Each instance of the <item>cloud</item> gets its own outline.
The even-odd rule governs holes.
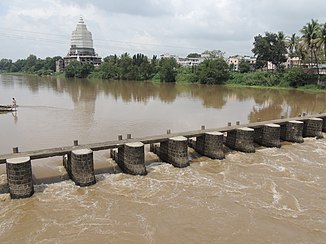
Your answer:
[[[322,22],[326,21],[324,11],[326,7],[326,2],[321,0],[315,0],[312,5],[303,0],[273,0],[252,0],[248,1],[238,0],[203,0],[199,1],[189,0],[140,0],[136,1],[122,0],[33,0],[26,1],[18,0],[1,2],[0,42],[3,47],[0,51],[0,57],[17,58],[27,57],[31,53],[41,57],[49,56],[64,55],[68,52],[70,41],[70,36],[75,27],[80,15],[84,17],[86,25],[93,35],[95,49],[102,56],[114,54],[143,52],[148,55],[165,53],[167,52],[179,55],[186,55],[191,52],[199,52],[209,49],[219,49],[230,54],[251,54],[253,40],[255,35],[268,31],[272,32],[283,31],[287,34],[298,33],[301,28],[313,18]],[[22,30],[21,34],[15,30]]]
[[[65,0],[65,2],[76,4],[82,7],[89,5],[95,6],[100,9],[108,14],[106,15],[122,14],[135,16],[139,16],[158,17],[164,15],[170,15],[170,10],[171,5],[168,0],[162,5],[162,1],[156,0],[139,0],[135,1],[125,0],[104,0],[106,1],[100,0],[82,0],[78,1],[74,0]]]

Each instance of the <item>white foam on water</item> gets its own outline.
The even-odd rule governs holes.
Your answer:
[[[144,236],[148,242],[149,243],[154,243],[154,240],[153,235],[155,234],[156,230],[157,229],[149,224],[144,216],[140,214],[136,214],[136,216],[141,227],[144,231]]]
[[[3,214],[3,209],[1,212],[1,218],[4,218],[5,216],[5,221],[0,221],[0,238],[4,232],[5,233],[11,229],[12,229],[13,225],[15,224],[16,218],[17,217],[16,214]]]
[[[281,195],[277,190],[276,188],[278,187],[276,186],[275,182],[272,182],[271,191],[272,189],[273,197],[273,204],[275,205],[279,204],[280,198],[281,200]]]

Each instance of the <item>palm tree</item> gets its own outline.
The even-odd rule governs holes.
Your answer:
[[[318,85],[319,83],[320,77],[319,72],[317,55],[316,53],[318,46],[317,44],[320,31],[320,27],[317,20],[312,19],[311,22],[312,23],[307,23],[301,30],[303,43],[310,52],[310,61],[313,62],[313,56],[314,56],[317,67],[318,81]]]
[[[282,67],[282,63],[286,62],[287,60],[287,56],[286,58],[287,53],[286,42],[286,37],[284,33],[282,32],[277,32],[279,33],[275,36],[276,38],[274,45],[275,44],[274,48],[272,47],[273,48],[275,53],[274,53],[276,60],[275,58],[276,63],[277,61],[276,68],[279,69]]]
[[[294,32],[288,40],[288,46],[290,57],[293,57],[294,52],[297,42],[298,39],[295,33]]]
[[[319,33],[319,25],[317,20],[312,19],[311,22],[312,23],[307,23],[301,30],[303,43],[304,43],[306,47],[310,52],[311,63],[313,61],[313,57],[314,51],[316,51],[317,44],[317,40]]]
[[[317,40],[318,40],[317,43],[318,46],[321,47],[323,46],[324,52],[324,58],[326,61],[326,23],[320,25],[320,34]]]
[[[300,59],[300,63],[301,65],[301,61],[306,59],[306,55],[307,53],[304,46],[302,42],[298,41],[295,48],[296,52]]]
[[[298,50],[297,51],[298,47],[297,49],[299,43],[299,39],[294,32],[288,39],[287,46],[288,46],[289,54],[290,59],[291,57],[290,64],[291,68],[293,67],[293,63],[292,58],[294,57]]]

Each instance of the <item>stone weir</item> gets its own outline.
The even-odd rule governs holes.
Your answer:
[[[321,114],[303,116],[292,118],[253,123],[242,125],[238,122],[233,126],[229,122],[227,127],[215,129],[207,129],[203,125],[200,130],[176,133],[172,133],[168,129],[167,134],[140,138],[132,138],[130,133],[125,140],[120,134],[118,140],[99,143],[80,145],[75,140],[73,146],[47,149],[24,152],[19,152],[18,147],[13,148],[13,153],[0,155],[0,164],[6,164],[7,179],[9,191],[11,198],[24,198],[32,196],[34,192],[31,164],[32,160],[57,156],[63,156],[63,164],[70,178],[77,185],[82,187],[89,186],[96,183],[93,158],[93,151],[107,150],[111,150],[111,156],[117,163],[124,173],[135,175],[146,175],[145,158],[144,146],[150,144],[150,151],[158,155],[161,160],[171,164],[176,167],[183,168],[190,165],[188,153],[188,147],[192,148],[200,154],[214,159],[221,160],[225,158],[225,147],[238,151],[249,153],[255,153],[255,145],[259,145],[267,147],[281,147],[281,140],[297,143],[304,143],[304,137],[310,137],[323,138],[323,132],[326,132],[326,113]]]

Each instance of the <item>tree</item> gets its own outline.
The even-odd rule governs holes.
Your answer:
[[[176,82],[176,77],[177,73],[176,69],[177,67],[177,63],[175,58],[163,58],[159,60],[160,71],[159,69],[160,78],[161,82]]]
[[[318,63],[317,56],[316,57],[317,43],[317,39],[319,35],[319,25],[317,20],[312,19],[310,23],[308,23],[301,29],[302,37],[302,41],[308,51],[310,51],[310,62],[316,61],[314,62]],[[315,59],[314,61],[314,57],[315,55]]]
[[[0,72],[12,72],[13,64],[11,59],[1,59],[0,62]]]
[[[76,77],[81,78],[87,78],[91,73],[94,70],[94,66],[91,64],[82,64],[81,69],[81,71],[79,75],[78,73]]]
[[[133,56],[133,65],[135,66],[137,66],[133,69],[138,71],[136,75],[136,80],[147,80],[153,77],[154,68],[153,67],[150,63],[147,57],[143,54],[140,53]]]
[[[252,68],[250,63],[251,62],[247,60],[241,59],[239,63],[239,69],[240,73],[246,73],[250,72]]]
[[[26,61],[23,67],[23,71],[28,72],[34,72],[36,70],[35,67],[37,63],[37,58],[36,56],[31,54],[31,55],[28,56],[30,57],[27,57]]]
[[[42,67],[44,70],[48,70],[54,72],[55,72],[56,68],[56,61],[62,59],[62,57],[58,56],[54,56],[56,57],[46,57],[46,59],[44,61],[44,66]]]
[[[96,77],[102,79],[114,80],[119,79],[119,70],[117,66],[114,63],[110,62],[103,62],[98,69],[97,69],[95,73],[97,74]]]
[[[214,59],[207,59],[202,62],[199,66],[197,72],[192,79],[192,81],[197,82],[204,84],[221,84],[229,78],[229,67],[226,61],[222,58],[218,58]]]
[[[288,40],[288,46],[287,44],[288,48],[290,57],[295,57],[293,56],[297,55],[297,50],[298,52],[297,48],[299,43],[299,37],[295,34],[297,33],[293,33]]]
[[[267,66],[267,62],[270,62],[275,65],[277,70],[281,69],[283,63],[287,60],[286,56],[287,52],[285,41],[285,36],[283,32],[276,33],[272,33],[266,32],[264,37],[261,35],[255,36],[253,45],[255,46],[252,50],[257,59],[256,62],[256,68],[262,68]]]
[[[75,60],[74,60],[69,63],[69,64],[65,69],[65,77],[70,78],[74,77],[81,78],[85,78],[93,71],[94,67],[93,65],[89,64],[81,64],[79,61]]]
[[[267,38],[267,34],[266,32],[266,37],[264,37],[259,34],[259,35],[254,37],[254,47],[252,50],[252,51],[256,57],[256,68],[262,68],[267,66],[267,62],[271,59],[271,55],[270,44]]]
[[[298,41],[298,42],[296,46],[296,52],[300,59],[302,60],[306,60],[306,57],[307,53],[304,46],[302,42]]]
[[[118,58],[116,54],[115,55],[111,55],[104,58],[103,61],[109,63],[116,65],[118,62]]]
[[[150,63],[151,64],[151,68],[153,73],[153,77],[157,72],[158,74],[159,68],[159,62],[157,58],[157,55],[153,55],[153,56]]]
[[[195,53],[191,53],[187,55],[187,58],[200,58],[201,56],[201,54]]]
[[[299,39],[294,32],[288,40],[288,47],[290,59],[291,58],[293,58],[295,55],[299,55],[297,53],[298,50],[297,50]],[[290,63],[290,67],[292,68],[293,67],[293,63],[292,59],[291,59]]]
[[[158,65],[157,56],[153,56],[153,60],[149,61],[148,57],[140,53],[136,54],[131,57],[128,53],[124,53],[119,57],[116,55],[111,55],[104,58],[104,62],[92,73],[92,77],[104,79],[127,80],[148,80],[152,78],[158,71]]]
[[[320,34],[318,38],[317,39],[317,46],[319,47],[323,47],[324,51],[324,58],[326,62],[326,23],[320,25]]]
[[[320,28],[320,27],[317,20],[312,19],[311,22],[306,24],[301,30],[303,43],[310,52],[310,60],[312,64],[313,60],[315,61],[317,70],[318,80],[317,84],[319,84],[320,80],[320,76],[319,71],[317,54],[318,44],[317,46]]]
[[[220,51],[222,50],[210,50],[212,51],[207,50],[202,53],[209,56],[209,58],[220,58],[224,57],[225,53],[225,52]]]
[[[75,60],[71,61],[65,68],[65,77],[69,78],[76,77],[78,76],[76,75],[81,73],[81,63],[79,61]]]
[[[272,58],[271,62],[276,65],[276,69],[278,70],[282,68],[283,64],[283,63],[287,61],[287,56],[286,56],[288,52],[287,53],[286,42],[286,37],[283,32],[278,32],[277,36],[276,37],[276,41],[274,44],[274,49],[272,45]]]
[[[136,80],[135,74],[136,72],[134,67],[133,66],[133,60],[128,53],[125,53],[120,56],[120,59],[118,59],[118,63],[117,64],[119,68],[120,74],[120,79],[123,80]]]

